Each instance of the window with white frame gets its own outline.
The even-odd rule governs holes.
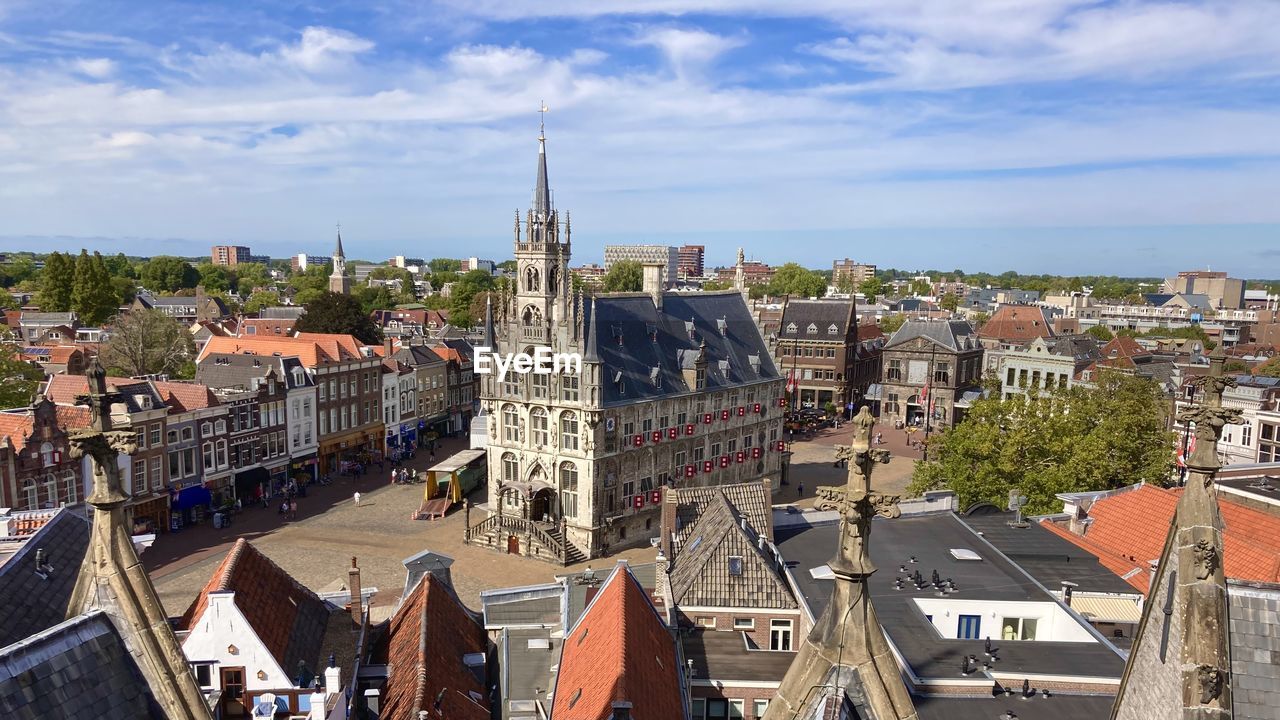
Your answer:
[[[567,402],[577,402],[580,397],[580,377],[576,375],[566,373],[562,375],[560,379],[561,389],[561,400]]]
[[[560,465],[559,471],[561,507],[562,515],[567,518],[576,518],[578,507],[578,471],[575,464],[571,462],[565,462]]]
[[[561,414],[561,449],[568,450],[577,450],[579,447],[579,423],[576,414],[572,412],[565,412]]]
[[[733,630],[749,631],[754,630],[755,625],[754,618],[748,617],[735,617],[733,621]]]
[[[531,419],[532,439],[535,446],[541,447],[548,445],[548,420],[547,411],[543,408],[538,407],[532,410],[530,414]]]
[[[74,471],[67,471],[64,475],[64,480],[67,490],[67,505],[73,505],[79,501],[79,495],[78,480]]]
[[[779,651],[790,651],[792,647],[793,620],[788,619],[772,619],[770,622],[770,650]]]
[[[503,406],[502,416],[503,436],[505,441],[511,443],[519,443],[519,414],[515,405],[507,404]]]
[[[502,480],[505,482],[517,482],[519,477],[519,461],[513,453],[505,453],[502,457]]]

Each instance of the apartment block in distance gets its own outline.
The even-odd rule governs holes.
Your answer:
[[[211,261],[213,265],[231,266],[235,266],[239,264],[252,262],[250,248],[246,246],[214,245],[211,249]]]
[[[705,246],[699,245],[685,245],[678,248],[677,253],[677,273],[676,277],[681,279],[702,277],[704,273]]]
[[[873,264],[858,263],[850,259],[846,259],[833,261],[833,268],[832,283],[838,287],[846,279],[855,287],[868,280],[875,277],[877,267]]]
[[[664,282],[670,282],[678,277],[679,251],[675,246],[653,245],[606,245],[604,254],[606,271],[619,261],[628,260],[637,262],[642,265],[657,264],[664,266]]]

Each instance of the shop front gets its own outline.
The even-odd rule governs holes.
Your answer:
[[[344,463],[359,463],[366,464],[371,461],[377,461],[382,453],[381,443],[377,441],[380,429],[358,430],[328,437],[321,441],[319,451],[319,470],[322,475],[337,475],[343,471]]]
[[[282,489],[286,487],[291,479],[289,463],[286,461],[281,462],[282,458],[274,458],[275,465],[268,465],[264,466],[268,473],[270,480],[270,484],[273,489]]]
[[[198,481],[181,485],[171,485],[169,490],[171,526],[179,529],[183,527],[203,523],[209,516],[213,502],[213,493]]]
[[[300,457],[293,457],[288,465],[288,476],[294,480],[300,487],[305,487],[315,482],[318,478],[318,470],[319,462],[317,454],[313,452]]]
[[[132,520],[132,534],[160,533],[175,530],[170,523],[170,500],[168,492],[160,492],[137,496],[132,499],[128,507]]]
[[[241,501],[243,506],[253,502],[260,502],[264,496],[271,497],[274,493],[270,473],[264,468],[259,466],[236,472],[234,478],[235,496]]]

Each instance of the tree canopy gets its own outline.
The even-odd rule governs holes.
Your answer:
[[[799,297],[822,297],[826,294],[827,280],[821,273],[807,269],[797,263],[786,263],[775,270],[774,274],[768,286],[768,293],[775,296],[788,295]]]
[[[906,322],[906,316],[901,314],[890,315],[880,318],[879,322],[879,326],[884,334],[891,334],[899,329]]]
[[[122,314],[113,325],[110,339],[102,346],[100,357],[103,364],[114,374],[129,376],[152,374],[181,375],[183,367],[191,363],[194,355],[194,343],[186,327],[159,311],[151,309],[138,309]]]
[[[1076,386],[1033,397],[1016,394],[1006,400],[994,395],[974,402],[965,420],[929,441],[930,461],[917,464],[909,493],[946,488],[955,491],[962,507],[982,500],[1005,507],[1010,490],[1016,489],[1028,498],[1028,513],[1047,513],[1060,510],[1059,493],[1112,489],[1140,482],[1160,484],[1168,480],[1172,469],[1174,438],[1165,423],[1165,401],[1152,380],[1115,372],[1102,372],[1093,387]]]
[[[1114,333],[1107,327],[1103,325],[1094,325],[1085,330],[1086,333],[1103,342],[1108,342],[1114,338]]]
[[[116,314],[120,303],[120,298],[112,281],[112,277],[101,254],[96,251],[91,257],[83,248],[75,263],[74,276],[71,301],[71,309],[75,311],[83,322],[89,325],[99,325]]]
[[[457,272],[461,270],[461,260],[446,258],[434,258],[427,263],[432,273],[449,272]]]
[[[355,297],[326,291],[305,305],[305,314],[300,317],[295,325],[295,329],[299,332],[350,334],[365,344],[376,344],[382,341],[382,331],[374,322]]]
[[[75,264],[71,257],[55,251],[45,259],[45,266],[40,275],[40,289],[37,300],[43,312],[66,312],[71,310],[73,290],[75,282]]]
[[[450,323],[458,327],[472,327],[484,317],[472,314],[472,302],[477,294],[494,290],[497,284],[490,272],[478,269],[465,273],[452,284],[448,306]]]
[[[44,373],[38,366],[20,359],[17,354],[20,348],[15,344],[5,343],[0,345],[0,409],[16,408],[29,406],[37,391],[39,383],[44,379]]]
[[[643,290],[643,268],[639,262],[632,260],[622,260],[614,263],[603,278],[602,285],[605,292],[636,292]]]
[[[152,258],[142,266],[140,277],[143,286],[152,292],[176,292],[184,288],[188,289],[196,287],[201,277],[196,268],[180,258],[169,256],[157,256]]]
[[[883,294],[883,282],[877,277],[873,276],[859,284],[857,290],[866,297],[868,301],[873,301],[879,296]]]
[[[1267,360],[1254,368],[1253,374],[1261,376],[1272,377],[1280,377],[1280,356],[1276,356]]]
[[[959,307],[959,298],[953,293],[945,293],[939,303],[941,309],[954,312]]]

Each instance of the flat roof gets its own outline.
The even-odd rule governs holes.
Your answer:
[[[979,698],[931,697],[913,696],[912,699],[921,720],[996,720],[1007,710],[1013,710],[1019,720],[1080,720],[1084,718],[1109,718],[1115,698],[1108,696],[1077,696],[1052,694],[1047,698],[1039,696],[1024,701],[1021,697],[1020,687],[1016,687],[1013,696],[996,698]]]
[[[745,632],[696,629],[683,638],[684,656],[693,662],[694,681],[712,679],[726,683],[739,682],[780,682],[796,656],[796,652],[771,651],[749,648]]]
[[[927,579],[935,568],[942,578],[951,578],[959,590],[947,598],[961,600],[1057,602],[1020,569],[991,549],[951,512],[887,520],[879,517],[872,520],[871,557],[880,570],[869,579],[869,591],[882,626],[918,678],[958,678],[963,656],[984,656],[984,640],[956,640],[941,637],[913,602],[914,598],[935,599],[933,589],[918,591],[911,585],[900,591],[893,586],[903,564],[910,573],[918,569]],[[1094,678],[1120,678],[1125,663],[1116,650],[1100,642],[1006,641],[993,639],[999,648],[996,673],[1050,674]],[[810,571],[829,562],[838,547],[839,523],[779,528],[777,544],[796,580],[799,590],[815,617],[819,617],[829,600],[833,582],[815,579]],[[981,562],[955,560],[949,551],[956,548],[975,550],[982,558]],[[918,562],[908,563],[913,555]]]
[[[445,459],[428,469],[428,472],[443,472],[450,473],[460,469],[485,456],[487,450],[481,449],[470,449],[463,450]]]
[[[1246,497],[1256,501],[1280,507],[1280,470],[1271,469],[1268,473],[1260,473],[1253,477],[1216,478],[1215,483],[1221,491]]]
[[[1134,587],[1101,564],[1096,556],[1046,529],[1037,522],[1031,520],[1027,528],[1012,528],[1007,523],[1015,518],[1009,511],[958,517],[966,524],[1050,591],[1059,591],[1063,581],[1075,583],[1077,591],[1101,592],[1132,595],[1138,594]]]

